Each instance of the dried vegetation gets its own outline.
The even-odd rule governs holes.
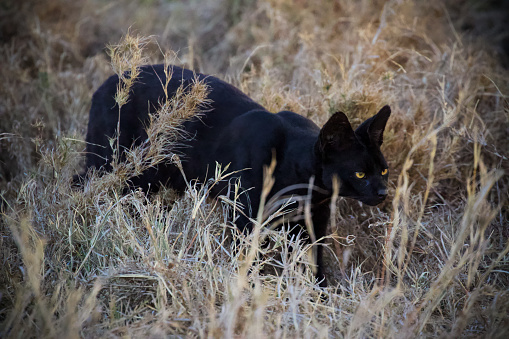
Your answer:
[[[241,0],[181,1],[7,1],[0,5],[0,183],[1,202],[0,239],[0,337],[156,337],[173,336],[220,337],[509,337],[509,234],[508,227],[509,73],[501,42],[508,40],[501,1],[365,1],[245,1]],[[356,125],[386,103],[393,108],[383,147],[390,169],[390,200],[374,209],[340,197],[335,209],[326,250],[331,288],[318,289],[309,265],[308,248],[284,235],[287,230],[271,231],[261,216],[252,235],[239,236],[225,218],[230,201],[206,199],[214,180],[200,186],[191,182],[184,197],[166,189],[148,197],[138,190],[124,195],[121,188],[127,179],[165,159],[178,162],[171,149],[181,135],[177,125],[206,103],[206,86],[197,82],[192,92],[165,101],[149,130],[151,142],[132,149],[126,159],[117,159],[113,173],[100,177],[93,175],[82,190],[70,190],[73,175],[81,170],[90,96],[109,75],[148,62],[169,61],[224,78],[273,111],[290,109],[323,124],[334,111],[343,110]],[[226,167],[216,169],[216,182],[230,175]],[[117,98],[121,105],[129,86],[127,78]]]

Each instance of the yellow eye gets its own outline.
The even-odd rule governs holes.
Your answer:
[[[388,169],[386,169],[382,170],[382,174],[381,172],[382,175],[386,175],[388,171]]]
[[[356,172],[355,174],[357,178],[361,179],[365,177],[365,173],[363,172]]]

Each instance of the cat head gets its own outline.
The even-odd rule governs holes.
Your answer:
[[[321,168],[323,186],[332,192],[332,183],[334,175],[339,179],[340,187],[339,195],[356,199],[366,204],[374,206],[385,200],[387,192],[388,167],[380,148],[383,142],[383,133],[391,111],[390,106],[384,106],[377,114],[363,122],[354,132],[348,119],[344,113],[340,112],[335,113],[326,123],[320,131],[316,147]]]

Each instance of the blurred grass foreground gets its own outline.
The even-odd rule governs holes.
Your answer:
[[[329,1],[295,0],[125,1],[5,0],[0,5],[0,261],[0,338],[188,337],[239,338],[287,337],[322,338],[509,337],[509,229],[508,224],[509,118],[508,5],[505,1],[447,0]],[[265,230],[248,235],[235,234],[225,212],[228,202],[207,199],[209,186],[190,185],[185,195],[177,196],[169,187],[149,196],[139,191],[123,194],[121,185],[143,161],[133,155],[108,176],[92,176],[81,191],[71,189],[72,176],[82,170],[85,132],[92,93],[117,68],[167,61],[227,80],[273,112],[290,109],[322,125],[332,113],[342,110],[356,126],[386,103],[394,109],[381,147],[390,166],[389,200],[375,208],[339,197],[325,248],[330,287],[320,290],[314,279],[306,245],[284,235],[289,229]],[[157,161],[158,150],[141,155]],[[217,172],[217,181],[228,172],[223,169]],[[260,247],[261,238],[270,240]]]

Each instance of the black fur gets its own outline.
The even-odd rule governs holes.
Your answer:
[[[276,158],[275,183],[269,197],[283,189],[296,184],[307,184],[311,177],[315,177],[312,199],[312,217],[315,235],[318,240],[325,235],[330,213],[329,206],[333,188],[333,177],[338,176],[340,183],[340,195],[357,199],[369,205],[375,205],[383,201],[387,194],[387,174],[381,175],[387,164],[380,150],[384,128],[391,112],[389,106],[383,107],[379,113],[364,122],[354,131],[344,113],[339,112],[333,115],[321,129],[310,120],[292,112],[283,111],[273,115],[236,88],[214,77],[173,66],[173,75],[169,83],[168,92],[173,94],[179,86],[190,84],[195,77],[205,81],[209,87],[210,109],[199,118],[185,122],[183,128],[191,138],[183,142],[186,146],[181,148],[183,170],[188,180],[197,179],[202,182],[213,174],[217,162],[223,165],[231,164],[228,171],[242,170],[236,176],[241,178],[243,188],[253,188],[241,196],[241,203],[248,208],[244,212],[250,217],[255,216],[258,210],[263,180],[263,166],[270,164],[273,154]],[[120,146],[126,148],[147,138],[145,127],[149,120],[149,110],[154,113],[164,94],[162,85],[165,81],[164,65],[143,66],[140,75],[132,88],[129,101],[121,110],[120,135]],[[99,88],[93,96],[87,135],[86,169],[95,168],[109,170],[112,154],[108,139],[116,135],[118,108],[114,100],[118,81],[118,76],[112,76]],[[142,176],[133,179],[133,185],[146,189],[166,183],[180,192],[186,189],[186,184],[179,170],[173,164],[165,164],[145,172]],[[323,280],[322,246],[317,247],[317,277]],[[242,215],[234,222],[240,230],[250,230],[250,220]],[[227,191],[228,181],[215,187],[212,193],[217,196]],[[306,195],[307,189],[303,188],[290,193]],[[366,173],[363,178],[356,177],[356,172]]]

